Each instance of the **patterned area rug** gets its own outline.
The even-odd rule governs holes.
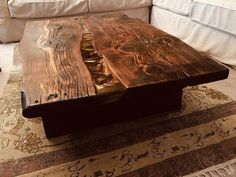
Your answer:
[[[21,115],[20,96],[20,89],[22,82],[21,69],[12,72],[4,93],[0,101],[0,177],[7,177],[17,176],[32,177],[111,177],[115,176],[134,177],[138,176],[143,177],[178,177],[182,176],[191,177],[215,177],[230,176],[235,177],[236,174],[233,169],[236,165],[236,103],[228,97],[222,93],[205,86],[188,87],[184,91],[182,106],[181,110],[162,115],[144,118],[133,121],[124,122],[81,132],[52,139],[46,139],[42,123],[40,118],[32,119],[26,119]]]

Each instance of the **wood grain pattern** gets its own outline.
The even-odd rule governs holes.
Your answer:
[[[19,47],[20,52],[23,63],[23,80],[22,97],[23,115],[27,117],[36,117],[49,112],[53,114],[58,109],[90,110],[99,105],[104,105],[115,102],[120,102],[114,105],[125,105],[134,104],[137,108],[142,109],[145,105],[133,102],[137,97],[140,102],[151,102],[159,100],[163,105],[171,108],[179,106],[182,92],[182,88],[188,85],[195,85],[227,78],[228,74],[228,69],[206,56],[198,52],[180,40],[154,27],[139,20],[129,18],[125,15],[119,14],[100,14],[98,15],[88,15],[72,18],[57,19],[28,23],[26,27],[25,33]],[[168,102],[171,101],[172,96],[177,97],[172,99],[176,103],[170,106]],[[173,91],[173,95],[169,94]],[[163,108],[160,110],[167,110]]]
[[[96,91],[90,74],[82,58],[80,48],[80,43],[82,39],[82,32],[78,24],[72,22],[74,19],[69,19],[65,21],[48,21],[31,23],[27,25],[25,34],[20,44],[20,52],[23,59],[23,90],[25,97],[25,108],[33,106],[66,100],[81,98],[96,95]]]
[[[212,81],[215,79],[212,75],[223,75],[223,78],[227,77],[227,70],[226,68],[207,57],[202,55],[192,48],[180,40],[150,25],[145,23],[140,20],[128,18],[127,16],[118,14],[112,15],[103,14],[101,15],[88,15],[81,18],[85,21],[90,28],[89,29],[94,35],[94,42],[96,50],[100,53],[105,56],[107,62],[113,72],[126,87],[126,88],[137,87],[142,85],[155,84],[166,82],[176,81],[180,84],[189,85]]]
[[[93,79],[97,92],[98,95],[106,94],[114,94],[115,92],[122,93],[124,89],[117,78],[114,77],[110,71],[110,68],[108,68],[106,61],[103,55],[98,54],[94,47],[94,40],[93,36],[90,31],[89,31],[87,26],[83,21],[78,18],[75,18],[80,25],[82,32],[83,38],[82,36],[81,46],[80,50],[81,50],[83,60],[88,68]]]

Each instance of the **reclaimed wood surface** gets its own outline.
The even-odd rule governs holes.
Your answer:
[[[46,21],[48,22],[41,22],[29,24],[26,28],[26,34],[21,43],[20,44],[20,50],[23,61],[23,81],[24,85],[23,89],[31,97],[27,100],[29,105],[38,104],[57,101],[62,99],[65,97],[69,99],[79,98],[96,95],[96,91],[90,74],[81,56],[80,45],[82,38],[82,32],[78,26],[70,21],[68,26],[56,22]]]
[[[105,56],[107,62],[115,76],[124,84],[126,88],[134,87],[138,87],[142,85],[155,84],[166,82],[176,81],[185,85],[192,85],[213,81],[219,77],[226,78],[228,71],[224,66],[220,65],[208,57],[201,54],[180,40],[156,28],[137,19],[128,18],[126,15],[109,15],[90,15],[81,17],[88,27],[94,36],[94,44],[97,51]]]
[[[154,93],[155,88],[166,86],[170,87],[182,88],[188,85],[194,85],[218,80],[227,78],[228,74],[228,69],[206,56],[198,52],[180,40],[156,28],[137,19],[133,19],[121,14],[101,14],[99,15],[87,15],[73,18],[57,19],[28,23],[19,47],[20,53],[23,63],[23,80],[22,97],[23,115],[27,117],[34,117],[39,116],[44,112],[58,108],[57,106],[62,104],[69,105],[92,106],[116,101],[135,90],[140,94],[143,90],[144,98],[146,89],[151,86]]]
[[[116,92],[122,92],[123,87],[121,85],[109,72],[105,65],[104,59],[96,53],[93,48],[93,42],[91,37],[83,27],[72,18],[64,20],[55,20],[35,22],[27,24],[24,36],[20,43],[19,49],[23,63],[23,79],[22,96],[23,114],[27,117],[34,117],[41,114],[37,110],[42,105],[47,105],[51,103],[57,103],[63,101],[73,101],[80,98],[82,101],[87,98],[91,98],[97,95],[106,95],[107,93],[114,94],[112,98],[116,97]],[[109,102],[109,97],[105,100]]]

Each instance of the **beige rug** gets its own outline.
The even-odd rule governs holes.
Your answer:
[[[222,93],[210,88],[203,86],[188,87],[184,90],[182,110],[163,115],[150,117],[137,120],[120,123],[85,131],[81,131],[75,134],[56,138],[50,140],[46,139],[42,123],[40,118],[32,119],[26,119],[21,116],[20,95],[20,89],[22,82],[21,69],[13,70],[0,102],[0,177],[22,176],[37,177],[76,177],[106,177],[121,176],[134,177],[138,176],[143,177],[175,177],[179,176],[194,177],[221,177],[225,175],[235,177],[234,166],[236,166],[236,103],[227,96]]]
[[[7,44],[9,45],[4,44],[0,44],[0,66],[2,70],[2,72],[0,72],[0,98],[2,95],[2,93],[4,89],[5,84],[6,84],[9,77],[9,76],[11,69],[13,58],[13,52],[15,45],[16,44]]]

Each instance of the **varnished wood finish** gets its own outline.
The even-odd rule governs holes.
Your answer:
[[[20,44],[20,52],[23,59],[23,91],[26,97],[25,107],[32,106],[64,100],[87,97],[96,95],[96,91],[90,74],[81,56],[80,45],[82,37],[82,32],[78,25],[70,20],[66,21],[51,21],[32,23],[28,24],[26,28],[26,34]]]
[[[55,114],[59,109],[67,112],[71,110],[76,110],[82,114],[87,111],[94,110],[98,107],[105,110],[108,105],[114,104],[118,112],[121,107],[123,110],[133,104],[138,111],[146,106],[154,109],[149,103],[161,102],[160,112],[170,109],[178,107],[182,93],[182,88],[188,85],[194,85],[218,80],[227,78],[228,74],[228,69],[206,56],[198,52],[180,40],[156,28],[137,19],[132,19],[120,14],[101,14],[99,15],[87,15],[79,17],[35,22],[27,24],[25,33],[20,44],[20,52],[23,62],[23,86],[22,97],[23,115],[27,117],[43,116],[45,120],[51,118],[47,116],[53,114],[58,116],[63,114]],[[149,109],[144,109],[150,112],[153,112]],[[173,105],[168,104],[173,101]]]
[[[185,85],[192,85],[217,80],[219,75],[219,77],[226,78],[228,72],[226,68],[205,56],[204,56],[180,40],[156,28],[137,19],[132,19],[122,15],[89,15],[82,18],[88,26],[90,31],[94,34],[94,42],[96,50],[101,54],[105,56],[106,60],[112,71],[127,88],[143,86],[150,84],[156,84],[167,82],[176,81],[180,84]]]
[[[77,99],[81,99],[84,104],[86,98],[90,99],[97,95],[101,95],[106,97],[104,102],[108,102],[116,98],[117,93],[123,93],[123,88],[117,79],[114,78],[109,72],[104,60],[103,57],[99,56],[93,48],[93,41],[90,33],[83,28],[82,24],[76,23],[74,17],[66,20],[54,20],[29,23],[26,28],[25,34],[20,44],[20,52],[23,59],[23,84],[22,93],[23,115],[27,117],[34,117],[39,116],[45,111],[44,106],[47,106],[52,103],[60,104],[62,102],[66,101],[73,102]],[[113,94],[112,98],[106,95]]]

